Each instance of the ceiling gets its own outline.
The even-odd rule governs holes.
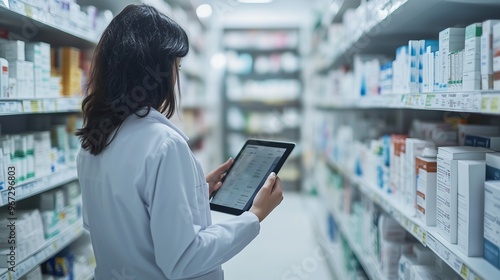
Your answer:
[[[220,20],[225,26],[233,27],[244,26],[251,26],[260,27],[271,26],[275,27],[284,26],[295,26],[309,23],[315,19],[315,12],[324,9],[332,0],[276,0],[267,4],[251,4],[241,3],[236,0],[191,0],[194,7],[204,3],[210,4],[214,10],[213,15],[216,20]]]
[[[315,19],[316,13],[323,11],[327,8],[329,4],[336,0],[275,0],[268,4],[249,4],[241,3],[237,0],[166,0],[166,2],[174,2],[181,4],[185,7],[189,7],[189,1],[192,5],[193,10],[199,5],[206,3],[211,4],[213,11],[212,19],[220,21],[223,25],[233,27],[244,26],[261,27],[272,26],[276,27],[285,26],[295,26],[310,23]],[[78,0],[79,4],[84,5],[94,5],[102,9],[110,9],[115,15],[127,5],[132,3],[137,4],[143,2],[156,6],[161,5],[164,0],[115,0],[111,1],[89,0]]]

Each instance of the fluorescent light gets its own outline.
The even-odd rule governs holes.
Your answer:
[[[198,6],[196,10],[196,13],[199,18],[207,18],[211,16],[212,14],[212,7],[208,4],[202,4]]]
[[[253,4],[260,3],[270,3],[274,0],[238,0],[238,2],[243,3],[249,3]]]
[[[217,54],[212,55],[211,60],[211,66],[215,69],[222,69],[225,67],[226,63],[226,57],[224,54],[220,53],[215,53]]]

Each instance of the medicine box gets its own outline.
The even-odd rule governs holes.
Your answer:
[[[399,260],[398,273],[398,280],[408,280],[410,279],[410,275],[411,267],[418,264],[415,256],[410,254],[402,254]]]
[[[435,226],[436,222],[436,184],[437,160],[434,158],[430,158],[416,157],[416,191],[417,217],[421,219],[427,226]]]
[[[391,135],[390,158],[390,185],[388,191],[391,194],[397,195],[399,196],[398,192],[398,188],[400,185],[402,180],[401,165],[401,153],[404,153],[405,147],[405,141],[407,137],[406,135],[395,134]]]
[[[50,45],[46,43],[40,42],[34,43],[26,43],[26,60],[33,62],[34,66],[34,72],[35,94],[36,97],[48,97],[50,94],[50,74],[51,70],[50,59]]]
[[[407,206],[408,210],[412,216],[415,215],[416,203],[416,193],[417,175],[416,177],[417,169],[417,162],[416,160],[417,156],[421,156],[424,149],[427,148],[434,148],[434,142],[413,138],[407,138],[405,142],[406,147],[405,150],[405,158],[401,167],[404,172],[403,174],[403,178],[410,178],[401,180],[401,185],[403,196],[403,204]]]
[[[500,180],[500,153],[489,153],[487,154],[486,155],[486,180]]]
[[[40,205],[39,209],[42,211],[51,211],[58,212],[64,209],[64,194],[62,190],[58,190],[56,191],[52,191],[44,193],[40,195]]]
[[[486,260],[496,267],[500,269],[500,223],[497,221],[500,221],[500,181],[486,181],[485,186],[485,191],[484,195],[485,199],[484,210],[484,236],[483,253]]]
[[[440,78],[439,84],[441,90],[447,90],[448,84],[448,78],[450,77],[451,71],[449,56],[451,52],[463,50],[465,46],[465,28],[447,28],[439,33],[439,49],[440,61],[441,65],[439,68],[440,73],[438,77]]]
[[[500,90],[500,23],[498,23],[493,26],[493,88],[496,90]]]
[[[463,160],[458,160],[458,223],[457,227],[458,231],[458,235],[457,242],[459,250],[469,257],[482,257],[482,252],[483,221],[484,219],[483,213],[484,205],[484,188],[486,164],[485,161]]]
[[[8,60],[9,61],[24,61],[25,59],[25,42],[17,40],[12,40],[0,39],[0,57],[2,57]]]
[[[416,265],[411,267],[410,274],[410,279],[417,280],[439,279],[440,279],[440,273],[432,266]]]
[[[500,23],[500,20],[488,20],[483,22],[482,28],[481,45],[481,90],[488,90],[493,89],[493,26],[498,23]]]
[[[466,135],[465,140],[465,146],[482,147],[497,151],[500,151],[500,136],[496,136],[476,135]]]
[[[486,154],[492,152],[491,150],[478,147],[459,146],[457,147],[439,147],[437,159],[437,181],[436,204],[436,225],[438,233],[452,244],[457,244],[457,231],[458,213],[457,209],[458,199],[458,160],[485,160]]]
[[[8,97],[9,77],[9,65],[7,60],[3,58],[0,58],[0,98],[3,98]]]
[[[433,91],[429,89],[429,79],[430,81],[429,72],[429,68],[431,64],[430,55],[433,58],[433,53],[439,50],[439,40],[420,40],[419,43],[420,50],[419,51],[419,92],[429,92]]]
[[[458,127],[458,142],[460,146],[466,145],[465,144],[465,139],[466,135],[500,135],[500,128],[499,126],[489,125],[475,125],[459,124]]]

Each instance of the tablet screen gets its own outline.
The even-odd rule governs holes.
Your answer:
[[[251,145],[247,145],[238,158],[228,175],[224,180],[223,185],[218,191],[216,195],[211,202],[222,206],[243,210],[253,195],[256,189],[263,185],[268,176],[276,166],[286,151],[286,148]]]

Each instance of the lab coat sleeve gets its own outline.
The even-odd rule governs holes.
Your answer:
[[[260,224],[257,217],[252,213],[248,212],[221,223],[212,225],[204,229],[199,225],[195,224],[193,217],[194,213],[205,213],[208,209],[208,192],[204,205],[199,205],[196,200],[194,183],[196,174],[192,157],[186,144],[174,139],[166,142],[161,148],[150,174],[156,176],[154,184],[149,184],[151,201],[149,207],[152,238],[154,245],[156,263],[162,270],[168,279],[178,279],[201,276],[214,270],[237,254],[257,236],[260,230]]]
[[[83,228],[88,231],[89,231],[88,219],[87,210],[86,210],[87,208],[85,204],[85,200],[83,200],[82,203],[82,212]],[[78,152],[77,159],[77,167],[80,166],[81,166],[80,159],[81,161],[80,155]],[[77,170],[78,176],[76,177],[80,178],[79,174],[79,170],[78,172]],[[78,170],[78,168],[76,169]],[[81,183],[80,185],[82,185]]]

